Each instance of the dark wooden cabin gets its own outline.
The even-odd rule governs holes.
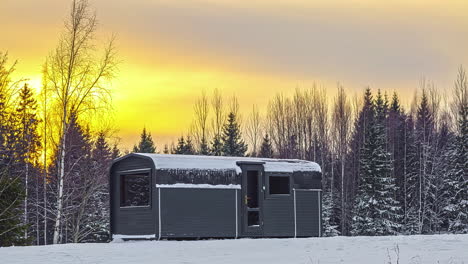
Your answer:
[[[153,154],[133,153],[120,158],[113,162],[110,173],[111,232],[114,238],[132,239],[205,238],[272,237],[302,237],[321,236],[321,171],[319,165],[310,161],[260,158]]]

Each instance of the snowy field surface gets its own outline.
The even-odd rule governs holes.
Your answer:
[[[0,264],[15,263],[58,263],[62,264],[73,263],[201,263],[207,264],[220,263],[254,263],[258,264],[285,263],[338,263],[363,264],[367,263],[378,264],[398,263],[402,264],[411,263],[429,263],[454,264],[463,263],[468,264],[468,235],[433,235],[429,236],[364,237],[301,238],[297,239],[248,239],[185,241],[137,241],[120,243],[98,244],[76,244],[41,246],[0,248]]]

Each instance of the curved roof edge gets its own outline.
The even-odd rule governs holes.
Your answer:
[[[263,164],[265,171],[272,172],[283,172],[306,171],[312,171],[321,172],[321,168],[317,163],[309,161],[294,159],[279,159],[263,158],[241,157],[208,156],[194,155],[161,154],[139,153],[131,153],[115,160],[114,163],[127,157],[136,156],[151,158],[154,163],[156,169],[179,169],[186,170],[190,169],[209,170],[234,170],[238,173],[241,173],[241,169],[238,163],[256,163]]]

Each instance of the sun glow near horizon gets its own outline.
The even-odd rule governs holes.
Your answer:
[[[159,147],[189,132],[195,99],[204,91],[209,95],[215,89],[219,89],[226,99],[234,95],[238,96],[242,115],[246,117],[255,103],[264,112],[268,102],[276,93],[292,94],[297,87],[307,89],[315,84],[326,87],[329,97],[333,97],[338,82],[353,93],[359,93],[366,87],[401,93],[405,104],[409,104],[421,78],[426,77],[441,89],[451,88],[459,65],[468,63],[468,1],[397,1],[386,3],[371,1],[279,1],[275,2],[260,0],[250,2],[201,0],[181,1],[122,1],[91,1],[100,22],[98,33],[100,43],[113,33],[117,33],[117,47],[122,60],[118,78],[113,81],[113,119],[122,148],[129,149],[136,143],[143,126],[150,130]],[[39,2],[33,0],[15,1],[6,0],[0,6],[12,11],[0,17],[0,24],[5,25],[0,36],[0,50],[9,52],[10,60],[19,59],[15,76],[29,79],[30,86],[41,89],[41,67],[50,51],[55,47],[69,7],[69,1],[47,0]]]

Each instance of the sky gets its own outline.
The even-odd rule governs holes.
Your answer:
[[[131,148],[137,141],[142,128],[146,126],[159,146],[174,140],[183,133],[187,133],[193,116],[193,103],[203,91],[210,95],[216,87],[226,98],[237,95],[242,113],[245,117],[255,103],[264,113],[268,101],[277,93],[290,94],[297,88],[309,88],[315,83],[326,87],[329,97],[333,95],[338,82],[350,91],[359,93],[367,86],[398,92],[407,103],[423,77],[429,79],[440,89],[452,88],[459,64],[468,65],[468,0],[401,0],[391,1],[369,0],[251,0],[247,1],[231,0],[89,0],[99,19],[98,43],[103,43],[114,33],[117,37],[117,47],[121,61],[119,75],[112,83],[114,108],[113,121],[122,148]],[[33,87],[40,87],[41,67],[46,57],[56,45],[70,6],[70,1],[58,0],[0,0],[0,50],[9,52],[10,59],[18,59],[17,76],[27,78]]]

